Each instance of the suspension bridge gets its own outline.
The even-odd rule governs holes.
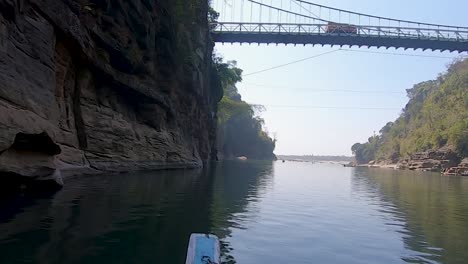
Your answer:
[[[468,27],[433,24],[388,18],[354,12],[316,4],[305,0],[212,0],[211,7],[220,14],[216,21],[211,21],[212,36],[215,42],[222,43],[240,43],[314,45],[376,47],[431,50],[433,51],[468,52]]]

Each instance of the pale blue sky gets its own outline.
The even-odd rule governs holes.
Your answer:
[[[429,58],[408,56],[396,56],[356,52],[340,51],[296,64],[255,75],[245,77],[243,83],[238,85],[239,90],[246,102],[265,105],[267,110],[262,114],[268,130],[271,134],[276,133],[278,140],[275,154],[294,154],[351,155],[350,146],[356,142],[362,142],[388,122],[396,119],[407,101],[405,90],[422,81],[436,78],[439,72],[443,72],[452,59]],[[398,0],[386,1],[364,0],[345,1],[341,0],[314,0],[315,3],[381,16],[425,22],[464,26],[468,26],[468,1],[456,0]],[[246,74],[274,66],[337,49],[339,47],[285,46],[216,44],[215,50],[227,60],[236,60]],[[353,50],[401,53],[411,55],[430,55],[456,58],[459,53],[449,53],[376,49],[353,48]],[[297,107],[279,107],[279,106],[312,106],[366,108],[392,108],[383,110],[349,109],[325,109]],[[327,92],[322,90],[344,90],[354,90],[376,91],[375,93]]]

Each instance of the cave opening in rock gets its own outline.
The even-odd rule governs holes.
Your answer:
[[[61,153],[60,147],[56,144],[52,140],[47,133],[44,132],[39,134],[32,134],[18,133],[15,138],[14,142],[10,148],[20,151],[24,151],[44,153],[48,155],[56,155]]]

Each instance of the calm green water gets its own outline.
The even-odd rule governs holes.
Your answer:
[[[0,201],[0,263],[184,263],[188,237],[193,232],[209,232],[217,234],[222,240],[224,262],[245,264],[300,263],[468,263],[468,178],[448,178],[437,174],[381,170],[344,168],[337,165],[286,162],[262,163],[229,162],[198,171],[179,171],[129,174],[80,178],[68,182],[65,188],[56,193],[23,194]]]

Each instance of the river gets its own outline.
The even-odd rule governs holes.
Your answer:
[[[0,263],[184,263],[188,238],[191,232],[210,232],[219,236],[222,242],[223,263],[259,264],[288,263],[468,263],[468,178],[447,177],[432,173],[362,168],[345,168],[338,165],[286,162],[225,162],[212,165],[202,170],[153,172],[83,177],[69,180],[64,188],[57,192],[26,192],[0,200]]]

